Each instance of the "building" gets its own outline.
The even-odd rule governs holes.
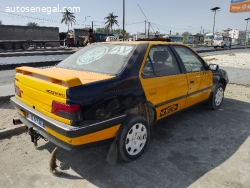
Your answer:
[[[232,39],[232,44],[235,45],[243,44],[246,38],[246,33],[245,31],[241,31],[236,29],[237,30],[233,30],[229,31],[229,35]]]

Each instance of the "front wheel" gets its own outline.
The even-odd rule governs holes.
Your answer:
[[[224,97],[224,88],[222,84],[220,83],[219,83],[216,88],[210,100],[210,108],[215,110],[219,109],[219,108],[221,105],[223,101]]]
[[[117,145],[118,153],[121,158],[126,161],[131,161],[136,159],[140,157],[145,149],[148,143],[150,136],[150,132],[148,123],[146,119],[138,115],[130,115],[122,124],[119,130],[117,138]]]

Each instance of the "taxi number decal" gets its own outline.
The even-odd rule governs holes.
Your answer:
[[[160,117],[164,116],[168,114],[172,113],[178,109],[178,104],[175,104],[168,107],[164,108],[160,111]]]
[[[125,56],[127,55],[132,51],[133,47],[131,46],[118,46],[114,48],[109,52],[109,54],[113,54]]]

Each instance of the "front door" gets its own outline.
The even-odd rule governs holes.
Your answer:
[[[186,71],[186,75],[188,84],[188,96],[185,107],[188,107],[192,105],[203,101],[209,98],[211,90],[212,84],[212,74],[211,70],[209,70],[207,66],[203,61],[198,55],[188,48],[184,46],[173,45],[172,47],[173,47],[183,64]]]
[[[170,49],[167,45],[152,45],[152,43],[149,47],[143,68],[141,69],[140,78],[147,100],[155,106],[157,114],[157,120],[167,116],[171,114],[184,108],[185,106],[187,94],[187,79],[185,73],[181,73],[181,71],[176,59]]]

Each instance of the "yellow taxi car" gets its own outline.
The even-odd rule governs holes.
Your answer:
[[[42,68],[22,67],[16,68],[15,81],[15,95],[11,99],[19,115],[20,121],[26,125],[34,143],[40,138],[45,138],[57,145],[67,150],[71,150],[101,142],[105,140],[114,139],[116,151],[123,160],[130,161],[140,157],[148,144],[150,137],[150,132],[157,121],[179,111],[199,103],[205,103],[210,109],[218,109],[222,104],[225,90],[228,80],[227,73],[214,64],[209,65],[193,50],[185,45],[161,39],[149,40],[145,39],[140,41],[123,41],[96,43],[90,45],[80,50],[53,67]]]

